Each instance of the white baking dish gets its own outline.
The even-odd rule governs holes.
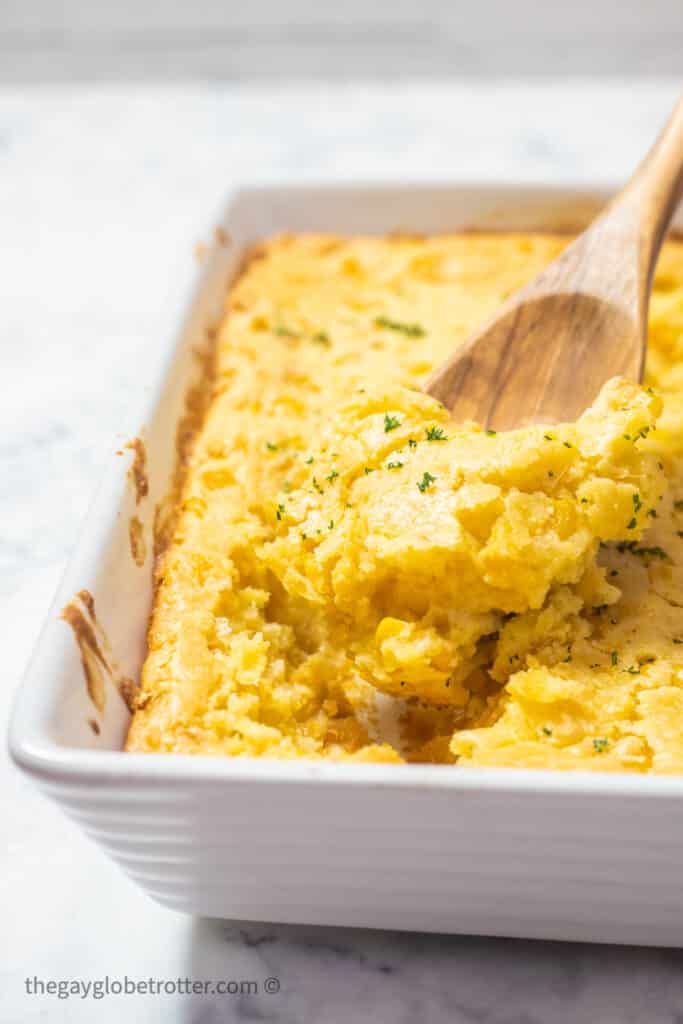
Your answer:
[[[149,495],[137,504],[127,471],[133,453],[112,457],[112,464],[49,616],[16,703],[9,742],[15,761],[154,898],[176,910],[244,919],[683,946],[683,779],[423,766],[347,765],[121,753],[130,715],[110,681],[103,713],[95,711],[86,691],[78,649],[59,611],[83,587],[94,595],[97,617],[119,670],[135,678],[143,660],[146,623],[152,597],[151,556],[139,567],[131,556],[128,531],[131,515],[138,515],[150,550],[154,508],[167,492],[175,460],[175,433],[189,384],[199,370],[192,350],[221,311],[225,289],[247,244],[275,232],[307,230],[380,233],[396,230],[431,232],[468,227],[555,228],[583,223],[605,198],[601,190],[504,186],[384,186],[239,190],[227,203],[219,232],[180,318],[170,322],[167,359],[142,422],[149,463]]]

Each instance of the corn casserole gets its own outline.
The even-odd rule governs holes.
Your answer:
[[[652,294],[646,382],[610,381],[578,422],[499,433],[452,422],[444,409],[420,390],[429,375],[508,296],[555,258],[569,239],[545,234],[466,233],[428,238],[342,238],[314,235],[275,238],[262,246],[229,291],[217,342],[212,397],[190,458],[169,543],[159,558],[146,661],[126,748],[132,751],[668,773],[683,772],[683,243],[670,240],[662,251]]]

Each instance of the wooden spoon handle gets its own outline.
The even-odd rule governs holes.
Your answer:
[[[606,217],[621,207],[638,211],[639,243],[639,267],[641,294],[646,309],[652,277],[659,252],[670,222],[683,195],[683,96],[677,103],[665,127],[619,196],[606,212]]]

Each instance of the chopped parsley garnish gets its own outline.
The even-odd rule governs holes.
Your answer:
[[[672,638],[672,640],[673,644],[678,645],[679,645],[683,644],[683,639],[677,638]]]
[[[593,747],[597,753],[602,753],[606,751],[609,744],[607,738],[597,738],[593,740]]]
[[[638,547],[635,541],[629,542],[620,542],[615,546],[620,553],[628,552],[637,556],[644,557],[655,557],[666,561],[669,557],[668,554],[664,549],[659,546],[644,547]]]
[[[496,436],[498,432],[492,429],[486,429],[485,434],[490,437]]]
[[[424,493],[437,478],[428,472],[426,470],[423,475],[422,480],[417,483],[417,486],[421,493]]]
[[[640,670],[640,666],[636,665],[633,665],[623,670],[626,674],[635,675],[639,674]]]
[[[618,662],[618,655],[616,651],[612,651],[611,654],[611,662],[612,666],[616,666]]]
[[[333,519],[332,518],[329,522],[328,527],[331,531],[333,529],[335,524]]]
[[[387,433],[396,429],[400,426],[400,421],[398,417],[389,415],[390,414],[385,413],[384,420],[384,432]]]
[[[339,476],[339,473],[334,469],[324,478],[329,482],[331,482]]]
[[[566,448],[571,449],[573,448],[573,445],[569,442],[568,441],[564,441],[563,444]]]
[[[309,456],[305,461],[305,464],[308,465],[312,464],[314,462],[314,458],[313,456]]]
[[[423,327],[416,323],[406,323],[394,320],[385,316],[375,317],[375,326],[396,331],[410,337],[423,337],[426,333]]]
[[[447,437],[443,429],[436,427],[431,427],[425,430],[426,438],[429,441],[446,441]]]
[[[635,517],[631,519],[627,525],[627,529],[633,529],[637,527],[637,521]]]
[[[393,461],[388,463],[387,464],[387,469],[391,470],[395,470],[399,469],[403,467],[404,463],[400,461]]]
[[[550,434],[547,433],[543,435],[545,440],[548,441],[553,441],[556,439]]]
[[[417,447],[417,441],[411,438],[408,439],[408,444],[409,448],[414,449]]]
[[[367,475],[375,471],[374,468],[366,466],[365,468],[364,466],[364,474]]]
[[[281,520],[286,511],[284,504],[278,503],[276,510],[276,516],[278,521]]]
[[[266,445],[267,450],[272,451],[278,451],[278,445],[267,440]]]
[[[317,481],[316,477],[313,477],[312,482],[314,488],[317,492],[318,493],[322,495],[324,491]]]
[[[313,342],[327,346],[331,345],[331,341],[328,334],[324,331],[319,331],[312,335],[311,339]]]
[[[639,493],[633,493],[632,498],[635,512],[639,511],[642,505],[642,501]]]
[[[292,338],[296,338],[300,336],[290,328],[284,325],[277,325],[271,330],[276,336]]]
[[[547,736],[552,736],[552,729],[546,726],[543,726],[542,729],[543,734]]]

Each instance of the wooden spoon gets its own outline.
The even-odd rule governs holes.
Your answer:
[[[428,380],[425,391],[442,402],[457,421],[472,420],[496,429],[507,429],[531,423],[553,423],[575,419],[590,405],[607,379],[618,374],[641,381],[646,349],[649,294],[656,260],[670,221],[683,194],[683,97],[678,103],[666,127],[627,185],[581,236],[529,284],[505,301],[493,318],[485,324]]]

